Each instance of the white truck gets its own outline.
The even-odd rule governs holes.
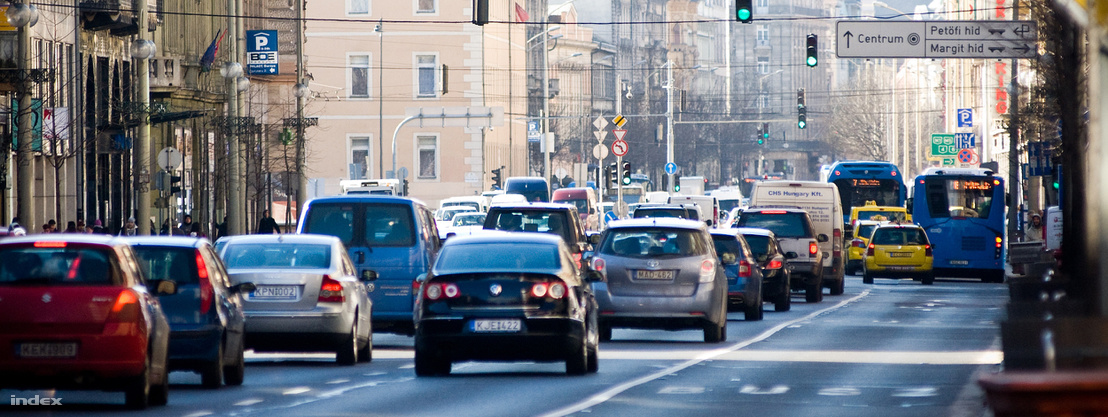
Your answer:
[[[845,253],[843,249],[843,234],[844,226],[841,202],[837,186],[833,182],[773,180],[757,182],[751,192],[750,207],[773,208],[798,208],[807,211],[818,234],[826,234],[831,239],[818,245],[824,257],[822,286],[830,289],[831,295],[841,295],[844,290]]]
[[[696,195],[700,196],[705,195],[705,178],[702,176],[694,176],[684,177],[685,176],[679,178],[680,194],[687,195]]]
[[[340,180],[340,186],[344,194],[362,194],[385,195],[401,195],[401,185],[399,179],[363,179],[361,180]]]

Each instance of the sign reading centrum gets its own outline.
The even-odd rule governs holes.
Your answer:
[[[1037,24],[1033,21],[850,21],[837,21],[836,55],[845,58],[1032,58],[1037,56]]]

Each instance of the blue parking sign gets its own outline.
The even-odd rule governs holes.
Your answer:
[[[278,57],[277,30],[251,30],[247,32],[247,72],[251,75],[275,75],[279,73],[278,64]]]
[[[973,110],[970,108],[965,108],[963,109],[957,109],[957,113],[958,127],[973,127]]]

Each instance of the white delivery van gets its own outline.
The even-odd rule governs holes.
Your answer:
[[[807,211],[818,234],[825,234],[832,238],[819,244],[824,256],[823,273],[823,286],[830,289],[830,295],[841,295],[844,290],[844,276],[845,254],[843,250],[843,215],[839,192],[836,185],[832,183],[813,181],[770,180],[755,183],[751,192],[750,207],[760,207],[799,208]]]
[[[667,202],[670,204],[696,204],[699,208],[702,215],[701,219],[710,227],[717,227],[720,223],[720,208],[718,199],[712,196],[696,195],[687,195],[677,194],[669,197]]]

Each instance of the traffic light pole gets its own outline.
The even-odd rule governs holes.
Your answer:
[[[617,194],[617,200],[615,206],[616,213],[618,218],[622,218],[627,215],[624,209],[625,205],[623,195],[622,182],[619,176],[613,179],[616,184]],[[616,167],[619,174],[623,167],[622,157],[617,155]]]
[[[674,156],[673,129],[674,125],[673,116],[673,102],[672,93],[674,88],[673,71],[673,61],[667,61],[665,65],[667,66],[667,108],[666,112],[667,122],[667,150],[666,157],[667,165],[674,162]],[[670,188],[673,189],[674,185],[674,174],[667,174]]]

